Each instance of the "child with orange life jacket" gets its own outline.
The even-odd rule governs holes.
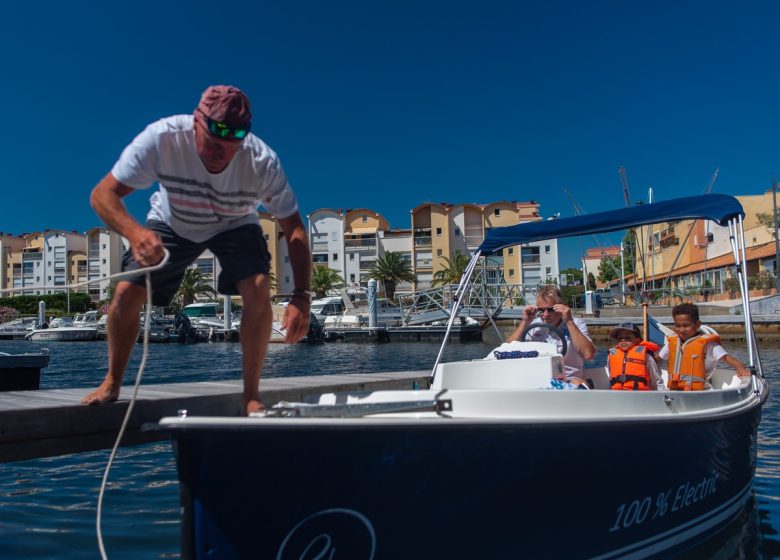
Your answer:
[[[700,330],[701,325],[697,306],[689,302],[675,306],[672,310],[675,334],[667,336],[665,345],[659,353],[659,359],[668,361],[668,371],[669,375],[668,388],[672,390],[700,390],[712,388],[709,381],[718,362],[722,361],[733,367],[739,376],[751,376],[750,372],[740,360],[728,354],[722,346],[718,335],[705,333]]]
[[[658,347],[654,343],[643,341],[638,327],[630,322],[620,324],[610,332],[610,337],[617,341],[616,346],[609,351],[608,362],[608,367],[610,375],[610,387],[614,390],[665,390],[664,384],[653,354]]]

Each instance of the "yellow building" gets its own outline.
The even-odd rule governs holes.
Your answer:
[[[733,276],[734,261],[728,229],[709,221],[701,220],[682,220],[634,229],[637,241],[634,275],[628,283],[640,289],[652,290],[669,289],[678,293],[691,292],[716,296],[728,291],[725,287],[726,280]],[[736,195],[745,212],[744,222],[746,251],[746,269],[749,278],[757,278],[775,274],[775,247],[773,229],[760,221],[761,214],[771,219],[773,204],[773,194],[771,190],[759,195]]]
[[[469,256],[475,251],[484,239],[487,230],[540,219],[538,202],[501,201],[487,204],[472,204],[424,203],[410,210],[413,236],[413,268],[416,278],[415,290],[430,287],[437,272],[447,267],[446,258],[451,258],[458,253]],[[509,283],[538,284],[550,278],[558,279],[557,243],[553,240],[542,243],[530,243],[523,247],[508,247],[492,258],[492,263],[499,268],[504,280]]]

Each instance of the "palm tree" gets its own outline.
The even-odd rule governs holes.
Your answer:
[[[387,299],[393,302],[396,285],[401,282],[413,282],[415,278],[411,270],[408,260],[402,258],[401,253],[397,252],[387,252],[384,256],[377,259],[368,272],[367,277],[379,281],[383,282]]]
[[[179,289],[176,294],[175,299],[182,307],[192,304],[198,295],[203,294],[209,294],[213,296],[218,294],[206,280],[202,272],[195,268],[187,268],[184,273]]]
[[[343,286],[344,282],[341,276],[337,271],[321,265],[322,266],[315,266],[312,271],[312,277],[311,288],[317,298],[323,298],[329,290]]]
[[[457,251],[449,257],[440,257],[446,261],[446,266],[442,269],[435,272],[432,286],[455,284],[459,283],[470,260],[469,257]]]

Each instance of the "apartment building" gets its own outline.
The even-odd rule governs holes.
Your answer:
[[[346,272],[344,265],[344,210],[325,208],[316,211],[308,215],[308,232],[313,264],[317,266],[326,266],[338,272],[345,280]]]
[[[344,215],[344,279],[349,285],[361,282],[376,262],[377,258],[383,256],[384,252],[379,242],[380,233],[390,230],[389,224],[385,218],[373,210],[362,208],[346,211]]]
[[[86,280],[95,280],[108,277],[121,271],[122,258],[127,242],[117,233],[105,227],[90,228],[86,233],[86,244],[87,248],[86,259],[86,279],[79,275],[79,282]],[[91,301],[96,302],[104,300],[108,297],[109,281],[90,283],[86,292],[90,295]]]
[[[643,286],[647,289],[657,289],[665,285],[674,290],[700,289],[704,288],[715,293],[721,293],[726,280],[734,275],[734,263],[728,229],[706,220],[682,220],[633,229],[642,251],[637,251],[635,266],[636,274],[631,277],[629,284],[635,286]],[[763,214],[771,216],[773,205],[773,194],[771,190],[759,195],[736,195],[745,212],[744,222],[746,250],[746,270],[749,278],[764,272],[774,275],[776,270],[774,233],[773,228],[760,220]]]
[[[599,281],[598,278],[602,259],[607,258],[620,257],[621,251],[620,246],[607,246],[605,247],[596,247],[588,248],[583,258],[583,264],[585,271],[585,276],[588,277],[591,273],[596,280],[596,288],[604,288],[608,283]],[[619,277],[622,271],[618,270],[616,275]]]
[[[446,268],[446,259],[458,253],[470,256],[480,245],[489,229],[514,225],[530,221],[540,220],[538,202],[502,201],[484,205],[472,204],[424,203],[411,210],[413,241],[413,262],[416,279],[415,290],[430,287],[437,271]],[[509,247],[488,258],[488,273],[493,275],[492,281],[514,284],[535,285],[553,279],[557,280],[559,275],[557,240],[528,243],[518,247]]]
[[[25,246],[9,257],[11,272],[10,278],[13,288],[24,288],[16,294],[29,295],[40,295],[62,291],[55,287],[77,283],[79,279],[86,280],[87,275],[86,262],[86,237],[74,231],[52,230],[24,235]]]
[[[26,240],[21,237],[5,234],[0,232],[0,290],[9,289],[13,287],[13,273],[15,260],[14,255],[20,255],[22,250],[26,245]],[[12,294],[7,293],[2,293],[3,298]]]
[[[286,294],[291,294],[294,287],[294,283],[291,264],[289,258],[289,252],[284,234],[274,216],[267,212],[262,211],[258,212],[260,223],[271,257],[270,270],[276,285],[276,289],[271,293]]]

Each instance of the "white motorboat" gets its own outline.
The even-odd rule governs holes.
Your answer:
[[[77,314],[73,320],[71,324],[75,327],[90,327],[98,328],[100,325],[100,321],[98,316],[99,312],[95,310],[91,310],[81,314]]]
[[[248,418],[170,417],[159,422],[174,438],[181,490],[183,558],[402,558],[406,559],[515,557],[583,559],[673,558],[714,535],[739,516],[749,498],[755,469],[757,428],[767,393],[747,297],[743,295],[750,377],[740,378],[733,370],[717,369],[706,391],[612,391],[605,367],[586,369],[582,374],[591,390],[564,390],[562,354],[556,345],[522,341],[490,354],[492,359],[439,363],[443,347],[436,358],[428,387],[419,390],[337,393],[315,396],[303,403],[279,403],[264,414]],[[479,258],[509,246],[545,239],[620,230],[654,222],[703,218],[731,227],[733,252],[743,294],[747,294],[741,204],[726,195],[706,195],[577,217],[492,229],[472,260],[460,284],[457,301],[463,301]],[[448,323],[448,332],[458,316],[456,305]]]
[[[23,338],[37,327],[37,318],[33,317],[23,317],[8,321],[4,323],[0,324],[0,338]]]
[[[75,326],[72,320],[62,318],[56,318],[48,325],[44,325],[33,330],[26,335],[26,339],[34,341],[89,341],[96,340],[98,331],[97,322],[92,326]]]

